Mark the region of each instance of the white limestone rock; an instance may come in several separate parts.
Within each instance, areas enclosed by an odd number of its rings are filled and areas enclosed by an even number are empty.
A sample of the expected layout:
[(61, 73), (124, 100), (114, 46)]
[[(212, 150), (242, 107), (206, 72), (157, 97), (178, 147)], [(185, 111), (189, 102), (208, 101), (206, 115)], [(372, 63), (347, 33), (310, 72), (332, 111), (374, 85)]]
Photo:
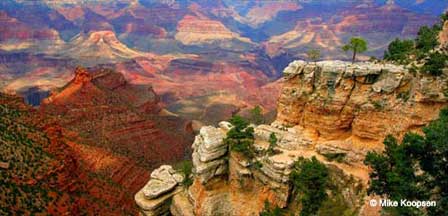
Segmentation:
[(193, 146), (193, 152), (192, 156), (193, 162), (193, 172), (200, 180), (204, 184), (214, 177), (220, 175), (225, 174), (227, 169), (227, 161), (223, 157), (228, 153), (228, 147), (223, 141), (226, 136), (226, 130), (231, 127), (230, 123), (220, 122), (221, 128), (217, 128), (210, 126), (206, 126), (201, 128), (199, 134), (195, 138)]
[(148, 199), (153, 199), (158, 197), (173, 190), (178, 184), (184, 180), (184, 176), (176, 172), (171, 166), (167, 165), (162, 165), (151, 173), (151, 178), (141, 191), (143, 192), (144, 196)]

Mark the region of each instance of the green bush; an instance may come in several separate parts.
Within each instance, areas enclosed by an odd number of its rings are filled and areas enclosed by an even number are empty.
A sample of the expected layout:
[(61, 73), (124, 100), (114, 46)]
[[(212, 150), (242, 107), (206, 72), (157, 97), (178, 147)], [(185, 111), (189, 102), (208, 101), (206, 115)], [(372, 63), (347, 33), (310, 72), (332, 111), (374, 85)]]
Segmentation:
[(447, 64), (448, 58), (448, 56), (440, 52), (434, 52), (429, 55), (429, 58), (425, 63), (421, 69), (422, 72), (430, 74), (434, 76), (440, 76), (443, 72), (443, 68), (445, 68)]
[(281, 216), (285, 215), (285, 210), (282, 209), (277, 206), (273, 208), (270, 203), (266, 200), (265, 199), (265, 203), (264, 210), (258, 215), (263, 216)]
[(413, 133), (407, 133), (400, 144), (394, 137), (388, 136), (384, 141), (385, 149), (382, 153), (370, 152), (367, 155), (364, 163), (372, 168), (370, 185), (368, 190), (369, 194), (375, 194), (387, 197), (392, 200), (399, 200), (403, 199), (412, 200), (433, 200), (437, 202), (437, 206), (425, 209), (399, 206), (395, 208), (386, 208), (386, 211), (394, 215), (448, 215), (448, 163), (446, 162), (448, 157), (448, 139), (446, 139), (448, 132), (448, 109), (444, 109), (440, 111), (439, 119), (430, 123), (427, 127), (423, 128), (424, 136)]
[(328, 168), (324, 164), (320, 162), (314, 157), (310, 159), (301, 158), (294, 164), (294, 168), (290, 175), (292, 184), (293, 182), (294, 191), (297, 195), (302, 207), (300, 214), (302, 216), (315, 215), (318, 211), (321, 206), (322, 202), (327, 199), (326, 189), (328, 188), (329, 180), (329, 175)]
[(389, 44), (388, 48), (385, 52), (384, 55), (384, 59), (387, 60), (391, 61), (395, 61), (402, 64), (405, 64), (409, 62), (409, 56), (414, 50), (414, 42), (411, 40), (401, 40), (397, 38)]
[(400, 92), (399, 95), (398, 93), (396, 97), (399, 99), (401, 99), (406, 102), (407, 101), (409, 100), (410, 96), (410, 91), (406, 91), (404, 92)]
[(282, 151), (275, 149), (276, 148), (278, 139), (277, 138), (275, 134), (276, 133), (271, 133), (269, 139), (269, 146), (267, 152), (267, 154), (271, 156), (277, 154), (281, 153)]
[(193, 183), (193, 179), (191, 177), (193, 165), (192, 162), (193, 161), (185, 160), (183, 161), (182, 161), (175, 166), (176, 170), (183, 174), (184, 175), (184, 179), (182, 183), (183, 185), (187, 187), (191, 185)]
[(323, 154), (323, 155), (327, 160), (332, 161), (336, 161), (340, 163), (342, 163), (343, 162), (346, 155), (346, 153), (326, 153), (328, 154)]
[(250, 112), (250, 118), (251, 122), (257, 125), (266, 123), (264, 117), (262, 113), (262, 108), (258, 105), (251, 109)]
[(415, 39), (416, 47), (418, 50), (424, 53), (427, 53), (432, 50), (437, 46), (439, 45), (438, 39), (438, 35), (440, 31), (440, 26), (436, 25), (431, 28), (432, 27), (425, 26), (421, 27), (418, 32), (417, 38)]
[(235, 115), (229, 121), (234, 127), (227, 132), (227, 136), (224, 140), (225, 143), (230, 146), (231, 150), (241, 153), (247, 157), (252, 158), (254, 155), (253, 142), (254, 144), (254, 131), (253, 127), (248, 127), (249, 124), (246, 119), (242, 118), (241, 116)]

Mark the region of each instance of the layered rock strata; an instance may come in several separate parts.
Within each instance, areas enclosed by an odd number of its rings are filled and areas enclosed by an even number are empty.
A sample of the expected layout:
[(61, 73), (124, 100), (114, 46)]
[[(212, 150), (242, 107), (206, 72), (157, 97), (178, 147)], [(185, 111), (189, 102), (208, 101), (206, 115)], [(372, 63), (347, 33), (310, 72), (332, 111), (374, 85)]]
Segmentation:
[(216, 128), (211, 126), (205, 126), (200, 129), (199, 135), (196, 136), (194, 142), (192, 146), (193, 150), (193, 154), (192, 154), (194, 169), (193, 171), (202, 183), (206, 183), (213, 177), (225, 174), (228, 168), (227, 163), (224, 157), (227, 153), (228, 149), (228, 146), (224, 144), (223, 140), (225, 137), (227, 127), (220, 128)]
[(309, 135), (302, 136), (302, 139), (310, 139), (310, 145), (314, 146), (320, 153), (345, 153), (350, 161), (360, 161), (368, 150), (382, 150), (382, 142), (386, 135), (390, 134), (400, 137), (407, 131), (416, 131), (438, 115), (438, 111), (448, 100), (446, 92), (447, 88), (446, 81), (448, 80), (446, 74), (439, 77), (411, 73), (407, 67), (388, 64), (362, 63), (352, 64), (340, 61), (322, 61), (315, 64), (302, 61), (293, 61), (284, 71), (285, 84), (278, 102), (278, 116), (273, 125), (290, 130), (306, 131)]
[[(349, 200), (351, 208), (359, 209), (362, 204), (363, 189), (365, 182), (361, 178), (343, 170), (341, 166), (335, 163), (326, 161), (314, 151), (308, 143), (301, 140), (296, 132), (290, 132), (267, 125), (254, 126), (256, 135), (255, 148), (261, 152), (269, 147), (268, 141), (270, 133), (275, 133), (278, 138), (278, 143), (284, 143), (277, 148), (279, 154), (271, 155), (263, 153), (252, 159), (247, 158), (239, 153), (229, 151), (227, 146), (223, 141), (227, 132), (232, 126), (229, 122), (221, 122), (219, 127), (206, 126), (202, 127), (193, 144), (193, 180), (193, 184), (185, 190), (178, 189), (174, 184), (167, 184), (163, 187), (172, 191), (167, 194), (163, 193), (156, 197), (143, 195), (145, 191), (163, 191), (159, 185), (150, 181), (136, 196), (136, 201), (142, 209), (149, 209), (141, 204), (140, 197), (153, 198), (150, 203), (152, 214), (163, 212), (155, 209), (162, 209), (165, 213), (169, 207), (171, 215), (181, 216), (198, 215), (258, 215), (264, 208), (266, 201), (282, 208), (288, 208), (290, 200), (293, 199), (290, 176), (294, 163), (300, 157), (306, 157), (317, 156), (330, 167), (331, 177), (345, 189), (344, 199)], [(283, 148), (282, 146), (291, 147), (298, 143), (303, 145), (291, 149)], [(354, 184), (346, 185), (341, 185), (349, 180)], [(360, 186), (362, 190), (356, 189)], [(146, 210), (146, 215), (150, 215)]]
[[(366, 201), (366, 190), (369, 179), (369, 169), (362, 164), (365, 154), (369, 151), (383, 149), (382, 141), (386, 135), (391, 134), (400, 138), (407, 131), (420, 132), (420, 128), (428, 123), (437, 116), (439, 109), (447, 104), (447, 72), (438, 77), (411, 73), (406, 67), (387, 64), (363, 63), (352, 64), (339, 61), (326, 61), (314, 63), (307, 63), (303, 61), (294, 61), (284, 71), (284, 85), (278, 104), (278, 115), (276, 121), (269, 125), (253, 125), (255, 138), (254, 147), (257, 153), (255, 157), (250, 159), (237, 152), (229, 151), (229, 147), (222, 141), (232, 126), (229, 122), (221, 122), (218, 128), (210, 126), (202, 127), (193, 144), (193, 184), (184, 191), (174, 194), (169, 211), (174, 215), (258, 215), (264, 208), (265, 201), (284, 209), (291, 213), (299, 211), (295, 198), (292, 194), (292, 184), (290, 177), (296, 161), (302, 157), (306, 158), (315, 157), (328, 167), (331, 187), (327, 192), (330, 197), (339, 197), (348, 211), (361, 215), (379, 215), (378, 209), (371, 209)], [(278, 139), (274, 154), (268, 154), (270, 134), (275, 134)]]

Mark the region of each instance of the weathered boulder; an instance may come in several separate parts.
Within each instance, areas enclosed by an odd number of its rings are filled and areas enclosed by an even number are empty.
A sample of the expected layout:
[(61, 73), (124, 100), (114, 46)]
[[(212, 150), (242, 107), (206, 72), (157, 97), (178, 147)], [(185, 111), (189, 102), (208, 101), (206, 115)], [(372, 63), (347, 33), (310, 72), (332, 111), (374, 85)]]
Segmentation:
[(160, 196), (161, 195), (171, 191), (178, 185), (178, 183), (182, 182), (185, 177), (178, 173), (169, 165), (163, 165), (151, 173), (151, 178), (142, 190), (143, 193), (147, 199), (152, 199)]
[[(205, 126), (200, 129), (200, 133), (196, 136), (192, 147), (193, 151), (192, 157), (194, 166), (193, 171), (201, 180), (204, 184), (212, 178), (219, 175), (225, 174), (227, 167), (227, 161), (223, 158), (226, 154), (228, 150), (228, 147), (223, 141), (226, 135), (226, 130), (221, 128), (217, 128), (210, 126)], [(227, 124), (221, 123), (222, 127), (232, 127)]]
[(141, 215), (148, 216), (152, 216), (169, 215), (170, 206), (172, 197), (176, 194), (184, 190), (180, 188), (176, 188), (175, 190), (169, 193), (167, 193), (156, 198), (150, 199), (147, 198), (142, 191), (137, 192), (137, 193), (134, 198), (135, 198), (136, 203), (140, 210)]
[(181, 187), (178, 187), (179, 183), (180, 183), (184, 180), (184, 176), (176, 171), (169, 165), (163, 165), (151, 172), (151, 178), (148, 182), (135, 196), (135, 200), (140, 209), (142, 214), (146, 216), (159, 215), (167, 215), (169, 211), (170, 205), (170, 201), (173, 195), (181, 191)]

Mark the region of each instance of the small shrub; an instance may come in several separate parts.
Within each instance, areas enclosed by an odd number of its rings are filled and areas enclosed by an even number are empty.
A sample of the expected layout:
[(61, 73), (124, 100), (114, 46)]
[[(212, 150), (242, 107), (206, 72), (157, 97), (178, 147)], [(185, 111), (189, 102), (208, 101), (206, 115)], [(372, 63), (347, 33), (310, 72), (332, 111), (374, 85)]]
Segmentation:
[(241, 116), (235, 115), (229, 121), (234, 127), (226, 133), (227, 135), (224, 141), (229, 146), (232, 151), (240, 152), (247, 157), (251, 158), (254, 156), (255, 152), (253, 148), (254, 138), (254, 130), (252, 127), (248, 127), (249, 124), (246, 119), (242, 118)]
[(448, 58), (448, 56), (440, 52), (434, 52), (429, 55), (429, 58), (422, 67), (421, 70), (422, 72), (430, 74), (434, 76), (440, 76), (443, 72), (443, 68), (445, 68), (447, 64)]
[(375, 109), (380, 110), (382, 110), (383, 109), (385, 105), (384, 106), (384, 102), (380, 101), (373, 101), (372, 103), (375, 108)]
[(255, 169), (261, 169), (263, 166), (261, 162), (259, 161), (254, 162), (252, 165)]
[(251, 122), (257, 125), (265, 123), (265, 121), (264, 117), (262, 113), (262, 108), (258, 105), (251, 109), (250, 112), (250, 118)]
[(322, 154), (327, 160), (332, 161), (336, 161), (340, 163), (342, 163), (343, 162), (345, 157), (346, 157), (346, 153), (325, 153), (327, 154)]
[(427, 26), (424, 26), (419, 29), (417, 37), (415, 40), (416, 42), (416, 48), (420, 51), (424, 53), (427, 53), (434, 48), (439, 45), (438, 39), (437, 39), (440, 29), (438, 26), (433, 26), (432, 28)]
[(271, 133), (269, 139), (269, 146), (267, 152), (267, 154), (271, 156), (277, 154), (281, 153), (283, 152), (274, 148), (276, 148), (278, 139), (277, 138), (275, 134), (276, 133)]
[(308, 59), (314, 62), (316, 62), (321, 56), (320, 50), (316, 49), (312, 49), (308, 50), (306, 54), (307, 54)]
[(409, 100), (410, 96), (410, 91), (407, 91), (403, 92), (399, 92), (401, 93), (397, 94), (397, 98), (400, 99), (401, 99), (406, 102), (407, 101)]
[(328, 187), (329, 179), (329, 175), (328, 168), (324, 164), (320, 162), (314, 157), (310, 159), (301, 158), (294, 164), (294, 168), (292, 172), (290, 177), (293, 184), (295, 194), (296, 192), (301, 203), (302, 209), (300, 213), (301, 216), (315, 215), (319, 209), (323, 201), (327, 200), (327, 195), (326, 191)]
[(285, 210), (282, 209), (277, 206), (276, 206), (273, 208), (270, 203), (266, 200), (265, 199), (265, 204), (264, 209), (260, 214), (260, 216), (281, 216), (285, 215)]
[(397, 38), (389, 44), (388, 48), (385, 52), (384, 54), (384, 58), (385, 60), (394, 61), (403, 64), (405, 64), (409, 62), (409, 56), (414, 50), (414, 42), (411, 40), (401, 40)]
[(183, 185), (187, 187), (191, 185), (193, 183), (193, 179), (191, 177), (193, 165), (192, 162), (193, 161), (185, 160), (183, 161), (182, 161), (176, 165), (176, 170), (183, 174), (184, 175), (184, 179), (182, 183)]

